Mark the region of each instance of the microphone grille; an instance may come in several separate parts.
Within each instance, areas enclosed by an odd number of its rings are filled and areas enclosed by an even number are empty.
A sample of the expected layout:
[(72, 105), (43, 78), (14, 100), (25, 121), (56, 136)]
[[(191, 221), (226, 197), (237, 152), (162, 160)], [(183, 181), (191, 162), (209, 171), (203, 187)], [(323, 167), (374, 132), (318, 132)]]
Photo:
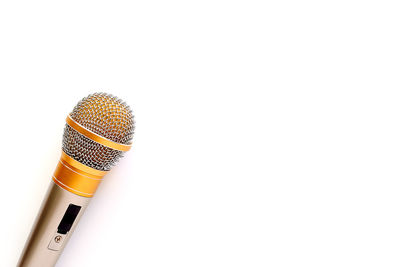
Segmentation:
[[(134, 117), (131, 110), (127, 104), (120, 99), (112, 95), (104, 93), (94, 93), (82, 99), (74, 108), (70, 115), (71, 118), (85, 128), (103, 137), (118, 143), (129, 145), (132, 139), (134, 131)], [(106, 171), (110, 170), (113, 165), (122, 157), (124, 152), (107, 147), (96, 142), (84, 136), (67, 124), (66, 125), (63, 138), (63, 150), (67, 155), (84, 164), (95, 169)]]

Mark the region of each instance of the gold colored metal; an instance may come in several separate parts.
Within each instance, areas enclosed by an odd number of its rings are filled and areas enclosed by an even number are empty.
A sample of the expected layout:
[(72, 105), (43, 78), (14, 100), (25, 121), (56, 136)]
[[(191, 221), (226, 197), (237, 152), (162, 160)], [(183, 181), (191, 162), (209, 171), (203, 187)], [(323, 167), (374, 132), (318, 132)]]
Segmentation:
[(113, 141), (103, 137), (89, 130), (82, 126), (71, 118), (69, 114), (66, 119), (67, 124), (77, 131), (81, 134), (92, 140), (105, 146), (116, 150), (122, 151), (126, 151), (130, 150), (131, 146), (132, 145), (127, 145), (119, 143)]
[(53, 176), (53, 181), (58, 185), (68, 191), (83, 197), (92, 197), (94, 194), (103, 177), (107, 172), (105, 171), (101, 171), (88, 167), (81, 163), (73, 159), (67, 155), (63, 151), (61, 158), (56, 168), (55, 172)]
[[(62, 154), (53, 176), (52, 182), (45, 198), (19, 261), (16, 267), (54, 267), (63, 250), (104, 176), (123, 154), (130, 149), (135, 126), (132, 112), (125, 102), (111, 95), (103, 93), (95, 93), (81, 100), (66, 119), (67, 124), (64, 131)], [(80, 207), (74, 222), (69, 222), (67, 210), (70, 205), (74, 205)]]
[[(57, 261), (68, 241), (75, 229), (80, 219), (92, 198), (82, 197), (67, 191), (61, 188), (52, 181), (47, 193), (35, 222), (18, 263), (16, 267), (54, 267)], [(53, 240), (55, 234), (58, 226), (69, 204), (81, 205), (81, 209), (72, 227), (65, 237), (58, 251), (55, 251), (48, 248), (49, 243)]]
[(93, 168), (87, 166), (77, 161), (62, 151), (61, 160), (65, 162), (73, 167), (83, 171), (92, 175), (97, 176), (103, 177), (104, 175), (108, 173), (107, 171), (103, 171), (97, 170)]

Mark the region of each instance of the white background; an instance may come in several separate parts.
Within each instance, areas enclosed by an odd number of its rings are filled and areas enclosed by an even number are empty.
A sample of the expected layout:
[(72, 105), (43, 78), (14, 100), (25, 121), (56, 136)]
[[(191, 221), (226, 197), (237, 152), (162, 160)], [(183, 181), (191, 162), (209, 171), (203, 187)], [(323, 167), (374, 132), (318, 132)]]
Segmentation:
[(232, 1), (214, 0), (192, 1), (0, 1), (1, 178), (0, 267), (15, 266), (59, 158), (65, 118), (79, 99), (94, 91), (105, 91), (116, 95), (128, 102), (134, 110), (137, 123), (134, 145), (101, 186), (59, 261), (58, 267), (82, 266), (187, 267), (364, 266), (400, 266), (400, 232), (400, 75), (399, 1)]

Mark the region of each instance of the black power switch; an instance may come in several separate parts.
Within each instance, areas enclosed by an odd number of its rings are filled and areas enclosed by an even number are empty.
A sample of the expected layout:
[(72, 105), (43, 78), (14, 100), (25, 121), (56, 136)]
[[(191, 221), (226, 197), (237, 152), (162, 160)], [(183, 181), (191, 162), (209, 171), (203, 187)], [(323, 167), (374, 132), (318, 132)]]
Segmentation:
[(80, 211), (81, 207), (73, 204), (70, 204), (67, 209), (58, 227), (57, 233), (66, 235), (70, 230), (76, 218)]

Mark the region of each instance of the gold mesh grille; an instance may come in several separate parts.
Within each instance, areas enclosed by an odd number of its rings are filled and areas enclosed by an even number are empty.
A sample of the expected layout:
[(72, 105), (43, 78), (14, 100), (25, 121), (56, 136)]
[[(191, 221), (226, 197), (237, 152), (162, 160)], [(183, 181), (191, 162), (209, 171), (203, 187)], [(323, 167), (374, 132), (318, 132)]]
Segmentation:
[[(103, 93), (96, 93), (83, 98), (75, 107), (70, 115), (70, 117), (84, 127), (110, 140), (123, 144), (130, 144), (134, 131), (134, 118), (131, 109), (123, 101), (112, 95)], [(90, 167), (100, 170), (110, 170), (113, 165), (122, 157), (123, 152), (106, 147), (82, 135), (68, 125), (66, 125), (63, 138), (63, 151), (76, 160)]]

